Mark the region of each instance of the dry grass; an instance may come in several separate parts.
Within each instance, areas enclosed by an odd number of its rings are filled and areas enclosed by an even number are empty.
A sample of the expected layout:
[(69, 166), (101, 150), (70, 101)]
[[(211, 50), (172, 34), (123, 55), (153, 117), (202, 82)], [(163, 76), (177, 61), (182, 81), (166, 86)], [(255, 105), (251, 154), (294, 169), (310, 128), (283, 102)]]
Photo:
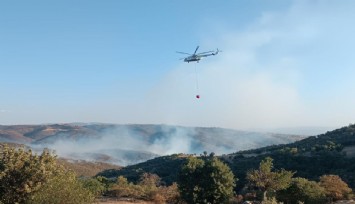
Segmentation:
[(355, 204), (355, 201), (353, 200), (343, 200), (335, 202), (335, 204)]
[(138, 200), (128, 198), (122, 199), (124, 198), (119, 199), (115, 198), (99, 198), (101, 199), (97, 199), (96, 204), (154, 204), (154, 202), (150, 202), (146, 201)]

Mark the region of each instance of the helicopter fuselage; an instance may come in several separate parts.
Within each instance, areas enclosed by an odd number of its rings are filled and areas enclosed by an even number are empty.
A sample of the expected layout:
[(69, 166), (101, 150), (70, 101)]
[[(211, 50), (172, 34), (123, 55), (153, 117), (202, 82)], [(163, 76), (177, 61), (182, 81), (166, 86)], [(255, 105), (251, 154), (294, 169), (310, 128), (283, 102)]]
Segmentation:
[(201, 59), (201, 57), (197, 55), (191, 55), (193, 56), (186, 57), (184, 60), (184, 62), (189, 62), (187, 63), (191, 62), (195, 62), (193, 61), (199, 62)]

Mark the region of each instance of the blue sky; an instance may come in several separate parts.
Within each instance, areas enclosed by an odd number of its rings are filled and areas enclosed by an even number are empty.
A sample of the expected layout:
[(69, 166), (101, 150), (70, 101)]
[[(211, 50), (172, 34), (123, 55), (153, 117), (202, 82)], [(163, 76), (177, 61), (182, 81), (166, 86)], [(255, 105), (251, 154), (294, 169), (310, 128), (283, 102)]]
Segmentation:
[[(354, 28), (353, 24), (355, 1), (289, 1), (285, 0), (267, 1), (165, 1), (161, 0), (143, 1), (134, 0), (118, 1), (111, 0), (99, 1), (35, 1), (0, 1), (0, 124), (28, 124), (74, 122), (135, 123), (150, 123), (195, 126), (213, 126), (239, 129), (296, 127), (305, 126), (343, 126), (355, 121), (355, 52)], [(174, 51), (193, 52), (198, 44), (201, 52), (218, 48), (224, 51), (219, 55), (207, 58), (198, 64), (184, 63), (178, 59), (182, 57)], [(195, 89), (195, 65), (198, 73), (199, 90)], [(201, 99), (197, 100), (194, 94), (201, 94)]]

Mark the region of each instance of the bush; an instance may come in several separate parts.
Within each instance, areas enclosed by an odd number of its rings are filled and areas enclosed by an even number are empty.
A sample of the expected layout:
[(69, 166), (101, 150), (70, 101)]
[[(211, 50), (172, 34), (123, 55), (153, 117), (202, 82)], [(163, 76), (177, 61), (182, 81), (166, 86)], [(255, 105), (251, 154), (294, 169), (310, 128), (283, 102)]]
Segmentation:
[(97, 197), (98, 196), (103, 194), (106, 189), (105, 186), (106, 185), (96, 178), (86, 178), (84, 179), (80, 179), (80, 181), (83, 187), (88, 190), (94, 195)]
[(294, 204), (298, 204), (299, 202), (303, 202), (308, 204), (312, 204), (325, 203), (326, 201), (325, 193), (325, 189), (322, 187), (316, 182), (307, 180), (308, 179), (302, 178), (293, 178), (290, 185), (287, 189), (277, 192), (277, 199), (286, 203)]
[(205, 156), (201, 159), (193, 157), (189, 157), (187, 163), (183, 166), (179, 175), (178, 183), (178, 187), (182, 198), (188, 203), (204, 203), (219, 204), (228, 202), (233, 195), (233, 189), (235, 185), (235, 179), (233, 174), (228, 166), (212, 155), (208, 158), (205, 153)]
[(265, 159), (260, 162), (259, 169), (255, 170), (249, 170), (247, 173), (247, 178), (250, 187), (255, 187), (259, 189), (263, 194), (263, 201), (267, 200), (268, 193), (273, 192), (274, 192), (285, 189), (290, 185), (292, 176), (294, 175), (294, 172), (288, 171), (281, 169), (281, 171), (272, 171), (273, 169), (273, 159), (269, 157), (266, 157)]
[(49, 204), (47, 203), (56, 204), (83, 204), (92, 203), (95, 197), (90, 190), (84, 188), (81, 182), (75, 178), (75, 174), (71, 172), (65, 172), (67, 173), (55, 177), (48, 182), (41, 188), (32, 195), (28, 203), (35, 204)]
[(350, 194), (352, 193), (352, 189), (348, 187), (348, 186), (339, 176), (335, 175), (324, 175), (320, 177), (320, 181), (319, 183), (325, 190), (326, 195), (329, 199), (333, 201), (336, 200), (340, 200), (345, 198)]
[(17, 149), (5, 146), (2, 153), (0, 163), (0, 200), (4, 203), (23, 203), (29, 198), (32, 193), (37, 191), (51, 178), (59, 174), (64, 169), (60, 166), (56, 165), (56, 158), (48, 151), (44, 151), (40, 156), (33, 154), (31, 150)]
[(179, 201), (179, 195), (177, 186), (175, 183), (170, 186), (160, 186), (160, 178), (154, 174), (144, 173), (141, 177), (139, 183), (137, 184), (130, 183), (125, 177), (119, 176), (117, 180), (117, 184), (113, 185), (110, 190), (110, 194), (117, 197), (127, 197), (131, 198), (147, 200), (148, 201), (152, 201), (156, 203), (164, 203), (168, 202), (171, 203), (175, 203)]
[[(41, 155), (33, 154), (31, 150), (19, 149), (11, 148), (4, 146), (0, 160), (0, 202), (5, 204), (22, 203), (84, 203), (80, 201), (83, 200), (87, 203), (93, 200), (91, 193), (83, 189), (76, 179), (74, 173), (66, 170), (61, 165), (57, 165), (56, 160), (56, 156), (47, 150), (44, 150)], [(86, 198), (83, 198), (82, 194), (85, 194)], [(64, 201), (62, 202), (57, 201), (57, 200)]]

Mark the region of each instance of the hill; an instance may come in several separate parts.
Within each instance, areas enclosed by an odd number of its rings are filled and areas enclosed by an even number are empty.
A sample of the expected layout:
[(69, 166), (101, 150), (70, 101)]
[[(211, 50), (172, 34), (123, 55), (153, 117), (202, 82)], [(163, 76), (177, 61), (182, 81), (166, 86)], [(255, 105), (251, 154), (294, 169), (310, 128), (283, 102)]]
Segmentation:
[[(266, 147), (250, 150), (240, 151), (230, 154), (220, 156), (220, 158), (230, 166), (234, 174), (239, 180), (237, 184), (237, 190), (243, 187), (245, 183), (245, 176), (248, 169), (257, 169), (261, 160), (268, 156), (274, 158), (274, 166), (278, 169), (282, 168), (289, 170), (296, 171), (295, 176), (303, 177), (313, 180), (318, 180), (321, 175), (328, 174), (337, 174), (354, 189), (355, 185), (355, 157), (354, 153), (355, 143), (355, 125), (350, 125), (345, 127), (316, 136), (310, 137), (293, 143), (282, 145), (273, 145)], [(116, 177), (120, 175), (124, 176), (132, 181), (136, 181), (142, 172), (147, 172), (154, 173), (160, 176), (165, 183), (170, 184), (176, 180), (178, 170), (186, 159), (187, 155), (181, 154), (175, 154), (173, 155), (156, 158), (142, 163), (125, 167), (120, 170), (108, 170), (104, 171), (99, 174), (108, 177)]]
[(68, 169), (69, 169), (73, 170), (76, 174), (77, 176), (82, 177), (90, 177), (94, 176), (100, 172), (104, 171), (106, 169), (115, 169), (117, 170), (123, 167), (121, 167), (107, 163), (101, 162), (90, 162), (79, 160), (67, 160), (62, 158), (58, 158), (58, 163), (64, 166)]
[(301, 136), (281, 134), (240, 131), (230, 129), (216, 128), (192, 127), (187, 127), (163, 125), (144, 125), (134, 124), (128, 125), (71, 123), (73, 124), (22, 125), (6, 126), (0, 126), (0, 141), (25, 144), (39, 151), (45, 147), (55, 150), (59, 156), (69, 159), (111, 163), (125, 166), (145, 161), (159, 156), (182, 152), (190, 154), (206, 151), (218, 154), (224, 154), (246, 149), (262, 147), (273, 144), (285, 144), (305, 138)]

